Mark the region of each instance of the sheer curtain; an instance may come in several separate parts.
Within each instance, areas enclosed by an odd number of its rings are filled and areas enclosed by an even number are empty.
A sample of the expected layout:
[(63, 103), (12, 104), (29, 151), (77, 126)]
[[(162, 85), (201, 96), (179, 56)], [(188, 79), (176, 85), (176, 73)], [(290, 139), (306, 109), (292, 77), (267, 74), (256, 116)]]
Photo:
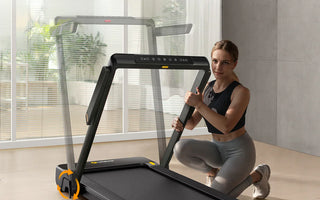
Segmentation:
[[(206, 56), (210, 63), (211, 57), (211, 50), (213, 46), (216, 41), (221, 40), (222, 36), (221, 29), (221, 0), (204, 0), (200, 1), (194, 0), (187, 0), (186, 7), (186, 19), (187, 23), (192, 23), (193, 25), (191, 33), (185, 36), (185, 55)], [(188, 80), (193, 79), (191, 74), (184, 73), (185, 78), (184, 85), (186, 90), (190, 84)], [(212, 75), (210, 79), (214, 78)]]
[[(204, 0), (200, 1), (194, 0), (181, 0), (151, 1), (143, 1), (143, 16), (146, 16), (154, 18), (157, 26), (169, 26), (179, 24), (191, 24), (193, 25), (190, 33), (183, 35), (176, 36), (160, 37), (157, 39), (158, 45), (158, 54), (175, 55), (189, 55), (206, 56), (210, 60), (210, 54), (213, 44), (217, 41), (221, 39), (221, 0)], [(190, 71), (176, 72), (169, 72), (165, 71), (162, 82), (161, 82), (163, 93), (162, 97), (163, 99), (164, 113), (169, 113), (175, 115), (179, 115), (184, 102), (184, 95), (186, 91), (190, 89), (194, 79), (195, 73)], [(166, 120), (166, 127), (170, 128), (171, 119)], [(204, 126), (204, 123), (200, 123), (198, 127)]]
[(186, 42), (185, 53), (191, 55), (199, 55), (206, 56), (210, 61), (210, 56), (211, 50), (215, 42), (221, 39), (221, 0), (204, 0), (200, 1), (194, 0), (187, 0), (187, 9), (186, 21), (193, 24), (193, 26), (191, 34), (186, 35)]

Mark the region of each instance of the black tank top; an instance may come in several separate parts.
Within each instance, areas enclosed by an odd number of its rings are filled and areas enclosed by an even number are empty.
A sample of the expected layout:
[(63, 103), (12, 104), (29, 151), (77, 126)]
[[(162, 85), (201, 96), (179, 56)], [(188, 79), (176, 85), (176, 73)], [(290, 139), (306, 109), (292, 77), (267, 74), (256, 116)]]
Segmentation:
[[(229, 107), (231, 103), (231, 95), (235, 87), (236, 87), (241, 84), (240, 83), (236, 81), (232, 82), (225, 90), (219, 93), (215, 93), (213, 89), (213, 86), (215, 82), (215, 80), (210, 82), (204, 92), (204, 96), (203, 100), (206, 105), (213, 110), (219, 114), (224, 115)], [(245, 111), (241, 118), (234, 128), (233, 128), (231, 132), (237, 130), (241, 128), (245, 125), (245, 119), (246, 111)], [(223, 134), (221, 131), (216, 128), (205, 119), (206, 124), (209, 132), (212, 133)]]

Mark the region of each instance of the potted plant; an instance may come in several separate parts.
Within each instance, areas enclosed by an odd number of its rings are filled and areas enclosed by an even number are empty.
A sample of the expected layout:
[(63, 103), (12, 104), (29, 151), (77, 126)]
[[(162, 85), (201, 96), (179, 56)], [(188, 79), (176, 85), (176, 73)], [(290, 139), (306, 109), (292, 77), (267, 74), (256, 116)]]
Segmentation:
[(47, 24), (41, 24), (36, 22), (29, 28), (27, 30), (28, 43), (27, 52), (24, 56), (26, 61), (29, 65), (29, 70), (31, 75), (33, 75), (35, 80), (41, 80), (39, 81), (47, 80), (49, 70), (48, 65), (50, 56), (55, 52), (55, 40), (51, 37), (50, 32), (51, 25)]
[(93, 81), (95, 77), (95, 70), (96, 66), (100, 66), (104, 60), (105, 56), (104, 50), (107, 45), (103, 43), (102, 38), (99, 32), (97, 32), (96, 35), (90, 34), (80, 33), (72, 34), (64, 36), (64, 53), (67, 71), (71, 71), (73, 68), (76, 72), (76, 80), (83, 81)]
[(94, 81), (97, 79), (95, 71), (101, 67), (104, 63), (106, 54), (104, 53), (107, 46), (103, 41), (101, 34), (98, 31), (95, 35), (91, 34), (82, 33), (78, 33), (66, 35), (63, 36), (63, 45), (65, 64), (68, 75), (68, 87), (71, 103), (79, 105), (88, 105), (95, 87)]

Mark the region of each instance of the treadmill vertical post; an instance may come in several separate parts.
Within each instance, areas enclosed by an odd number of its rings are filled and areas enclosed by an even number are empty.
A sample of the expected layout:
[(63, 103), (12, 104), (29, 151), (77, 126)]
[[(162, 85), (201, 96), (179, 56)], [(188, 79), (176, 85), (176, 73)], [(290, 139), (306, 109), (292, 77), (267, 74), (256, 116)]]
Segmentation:
[[(90, 112), (90, 116), (86, 116), (87, 118), (87, 124), (89, 125), (85, 139), (81, 151), (76, 168), (75, 173), (75, 178), (80, 182), (90, 151), (94, 140), (95, 136), (104, 108), (112, 83), (116, 69), (113, 67), (107, 67), (109, 68), (104, 67), (103, 69), (102, 67), (102, 73), (101, 73), (95, 89), (94, 94), (97, 93), (97, 98), (92, 98), (89, 107), (94, 103), (94, 104), (98, 104), (98, 108), (91, 113)], [(89, 121), (89, 118), (93, 119)]]
[[(171, 159), (173, 154), (173, 150), (175, 145), (179, 140), (181, 136), (183, 131), (182, 132), (178, 132), (174, 130), (169, 142), (169, 143), (165, 151), (162, 159), (160, 162), (161, 167), (169, 168), (169, 163)], [(197, 75), (194, 83), (191, 89), (191, 92), (196, 92), (196, 88), (199, 88), (200, 91), (203, 91), (209, 79), (211, 72), (209, 71), (200, 70)], [(183, 125), (184, 128), (186, 124), (188, 120), (189, 120), (193, 113), (195, 108), (185, 104), (179, 118)]]
[(60, 76), (60, 86), (62, 102), (63, 110), (64, 129), (65, 137), (65, 144), (67, 155), (67, 160), (68, 168), (73, 171), (75, 170), (75, 163), (73, 145), (72, 136), (71, 123), (69, 105), (67, 86), (66, 73), (64, 58), (63, 45), (62, 35), (57, 35), (56, 37), (57, 51), (57, 55), (60, 68), (59, 70)]
[[(162, 159), (166, 148), (166, 140), (164, 120), (163, 111), (162, 96), (161, 92), (160, 79), (159, 69), (151, 69), (151, 76), (153, 92), (154, 105), (155, 115), (156, 127), (157, 131), (158, 145), (159, 163)], [(157, 53), (157, 48), (156, 37), (155, 28), (154, 24), (147, 26), (148, 34), (148, 42), (149, 52), (156, 55)]]

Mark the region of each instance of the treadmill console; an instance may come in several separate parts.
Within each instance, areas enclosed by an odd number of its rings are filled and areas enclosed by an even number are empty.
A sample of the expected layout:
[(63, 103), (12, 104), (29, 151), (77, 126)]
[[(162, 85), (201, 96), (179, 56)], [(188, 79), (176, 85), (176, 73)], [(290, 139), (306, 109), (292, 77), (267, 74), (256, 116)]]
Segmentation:
[(155, 55), (135, 55), (135, 61), (137, 64), (141, 63), (160, 64), (193, 64), (193, 62), (191, 58), (186, 56), (173, 56)]

